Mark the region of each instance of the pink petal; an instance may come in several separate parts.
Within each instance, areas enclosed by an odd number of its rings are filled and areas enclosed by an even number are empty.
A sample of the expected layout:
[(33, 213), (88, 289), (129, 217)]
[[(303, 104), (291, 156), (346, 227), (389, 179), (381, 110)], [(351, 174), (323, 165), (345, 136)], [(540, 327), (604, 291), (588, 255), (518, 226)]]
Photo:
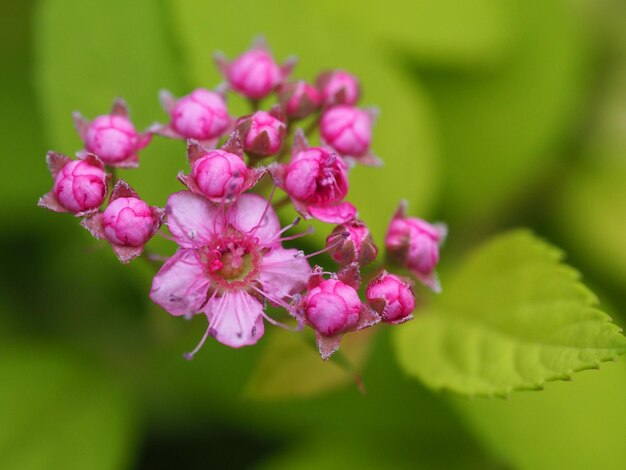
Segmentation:
[(229, 137), (227, 141), (221, 146), (221, 150), (228, 152), (243, 158), (244, 152), (244, 148), (242, 138), (240, 132), (236, 128)]
[(329, 223), (334, 223), (339, 224), (347, 222), (355, 218), (357, 213), (356, 207), (347, 201), (333, 205), (317, 206), (309, 206), (308, 209), (311, 215), (317, 219)]
[(269, 253), (264, 256), (261, 263), (259, 279), (262, 285), (264, 291), (269, 293), (274, 297), (280, 299), (300, 292), (305, 289), (307, 283), (312, 271), (307, 259), (300, 255), (298, 250), (290, 249), (275, 248)]
[(55, 179), (64, 166), (72, 160), (65, 155), (55, 152), (49, 151), (46, 156), (46, 160), (48, 167), (53, 179)]
[(84, 141), (89, 127), (89, 121), (82, 116), (80, 112), (76, 111), (72, 115), (75, 127), (81, 139)]
[(329, 337), (316, 333), (316, 340), (319, 352), (323, 360), (327, 360), (332, 354), (336, 352), (339, 348), (342, 336), (343, 335), (339, 334)]
[(139, 134), (138, 135), (138, 140), (135, 148), (136, 150), (140, 150), (144, 148), (151, 142), (153, 134), (147, 131), (147, 132)]
[(84, 218), (79, 224), (86, 229), (97, 239), (101, 240), (106, 238), (103, 227), (102, 222), (102, 214), (97, 214), (92, 217)]
[(210, 325), (209, 333), (220, 342), (234, 348), (255, 344), (264, 335), (263, 308), (260, 302), (250, 295), (242, 291), (234, 291), (226, 291), (222, 297), (215, 297), (209, 300), (203, 310), (207, 315)]
[(68, 212), (58, 201), (54, 193), (52, 191), (43, 195), (38, 201), (38, 206), (45, 208), (52, 211), (61, 213)]
[(129, 262), (133, 259), (139, 256), (143, 253), (143, 246), (137, 246), (139, 247), (131, 246), (123, 246), (112, 244), (112, 247), (115, 254), (119, 261), (125, 264)]
[(441, 293), (442, 289), (441, 290), (441, 285), (437, 275), (434, 271), (427, 274), (422, 273), (417, 271), (413, 271), (413, 273), (418, 280), (424, 285), (430, 288), (433, 292), (437, 293)]
[(112, 115), (126, 117), (128, 116), (128, 108), (127, 104), (125, 100), (121, 98), (116, 98), (112, 106), (111, 113)]
[(194, 162), (203, 157), (207, 154), (207, 150), (195, 139), (187, 139), (187, 157), (192, 166)]
[(356, 290), (360, 288), (361, 283), (360, 266), (358, 262), (353, 262), (341, 268), (337, 274), (339, 280), (348, 285)]
[(308, 143), (305, 135), (302, 129), (298, 128), (295, 133), (293, 140), (292, 151), (292, 156), (294, 156), (308, 148)]
[(217, 223), (216, 219), (218, 215), (217, 210), (213, 204), (203, 197), (194, 194), (190, 191), (181, 191), (170, 195), (166, 206), (167, 218), (167, 225), (175, 240), (182, 247), (189, 248), (196, 247), (208, 244), (214, 232), (214, 224)]
[(205, 268), (199, 261), (194, 250), (181, 249), (165, 263), (154, 277), (150, 294), (152, 300), (173, 315), (191, 315), (198, 312), (207, 298), (209, 284), (209, 280), (205, 273)]
[(139, 198), (138, 194), (134, 190), (128, 183), (121, 179), (119, 179), (116, 183), (111, 193), (110, 202), (111, 202), (119, 198)]
[(175, 106), (177, 101), (175, 97), (167, 90), (163, 89), (159, 91), (159, 98), (161, 105), (163, 109), (166, 113), (170, 114)]
[(164, 137), (176, 139), (181, 139), (185, 138), (175, 131), (170, 125), (166, 125), (155, 123), (148, 128), (148, 132), (159, 135)]
[(243, 194), (237, 200), (227, 213), (228, 222), (243, 233), (251, 233), (258, 239), (260, 244), (268, 246), (279, 244), (278, 239), (278, 234), (281, 229), (279, 220), (274, 210), (267, 200), (260, 195), (252, 194)]
[(371, 326), (381, 321), (381, 317), (379, 316), (377, 312), (367, 305), (363, 304), (361, 309), (358, 322), (354, 330), (357, 331)]

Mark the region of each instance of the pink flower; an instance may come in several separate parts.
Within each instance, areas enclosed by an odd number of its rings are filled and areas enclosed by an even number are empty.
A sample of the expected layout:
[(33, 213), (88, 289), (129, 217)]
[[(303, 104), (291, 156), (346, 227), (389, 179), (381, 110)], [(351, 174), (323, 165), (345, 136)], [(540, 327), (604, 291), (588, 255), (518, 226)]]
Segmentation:
[(216, 54), (215, 59), (218, 67), (233, 89), (248, 98), (254, 100), (260, 100), (269, 94), (288, 77), (294, 64), (293, 59), (280, 66), (276, 63), (264, 40), (259, 38), (251, 49), (241, 55), (232, 62), (227, 61), (221, 54)]
[(109, 204), (103, 213), (83, 220), (81, 224), (97, 239), (104, 239), (111, 243), (114, 252), (121, 262), (126, 263), (138, 256), (143, 252), (144, 245), (156, 234), (163, 222), (165, 214), (163, 209), (147, 205), (125, 181), (118, 180), (112, 192)]
[(165, 90), (160, 91), (160, 96), (162, 107), (170, 116), (170, 123), (166, 125), (156, 124), (149, 129), (153, 132), (166, 137), (198, 140), (207, 147), (213, 147), (219, 138), (225, 134), (231, 126), (232, 120), (228, 113), (223, 90), (211, 91), (200, 88), (179, 99), (175, 99), (171, 93)]
[(320, 134), (324, 143), (332, 147), (342, 156), (353, 157), (358, 162), (375, 166), (381, 164), (377, 157), (371, 153), (370, 148), (372, 133), (372, 125), (376, 115), (376, 110), (365, 110), (345, 105), (329, 107), (323, 114), (320, 123)]
[(83, 118), (80, 113), (74, 112), (75, 125), (80, 136), (84, 142), (86, 151), (79, 154), (80, 158), (87, 152), (95, 154), (106, 164), (110, 166), (126, 168), (133, 168), (138, 166), (138, 160), (137, 151), (147, 146), (151, 139), (151, 133), (138, 134), (128, 117), (128, 110), (124, 100), (117, 99), (114, 103), (110, 114), (98, 116), (91, 123)]
[(306, 218), (314, 217), (325, 222), (334, 223), (344, 223), (356, 217), (356, 208), (348, 202), (342, 202), (348, 191), (347, 165), (339, 156), (322, 147), (308, 147), (303, 132), (299, 129), (295, 135), (291, 162), (286, 166), (276, 166), (270, 169), (278, 185), (286, 191), (292, 199), (295, 208)]
[(378, 277), (370, 282), (366, 290), (366, 298), (369, 305), (371, 307), (381, 315), (382, 321), (393, 324), (398, 324), (412, 319), (412, 313), (415, 308), (415, 296), (412, 289), (412, 283), (404, 278), (383, 271)]
[(191, 358), (210, 335), (222, 343), (235, 348), (255, 344), (264, 334), (264, 319), (274, 323), (264, 312), (266, 302), (292, 310), (288, 303), (293, 297), (304, 289), (311, 270), (306, 258), (297, 250), (281, 247), (281, 229), (277, 216), (269, 203), (259, 195), (244, 194), (224, 210), (205, 199), (188, 191), (183, 191), (170, 196), (167, 203), (168, 227), (179, 247), (177, 253), (165, 263), (154, 279), (151, 292), (151, 299), (174, 316), (189, 316), (200, 312), (206, 315), (209, 323), (208, 329), (197, 348), (186, 357)]
[(279, 100), (283, 110), (288, 117), (292, 119), (302, 119), (308, 116), (317, 110), (321, 104), (321, 97), (317, 88), (302, 80), (285, 84), (279, 89)]
[(360, 301), (357, 291), (352, 287), (337, 279), (323, 279), (319, 276), (313, 276), (309, 284), (309, 288), (305, 296), (300, 301), (299, 308), (305, 322), (314, 329), (320, 354), (325, 361), (338, 349), (342, 337), (345, 333), (362, 329), (377, 323), (380, 319), (376, 313)]
[(378, 250), (373, 240), (368, 227), (364, 222), (356, 219), (337, 226), (327, 238), (327, 245), (330, 254), (333, 259), (342, 266), (344, 266), (355, 262), (362, 266), (369, 264), (375, 260), (377, 256)]
[(238, 128), (242, 135), (244, 143), (244, 149), (250, 154), (257, 157), (263, 157), (276, 154), (281, 149), (286, 131), (286, 126), (277, 109), (273, 109), (272, 112), (258, 111), (251, 115), (240, 119), (238, 123)]
[(359, 100), (360, 90), (358, 79), (353, 75), (343, 70), (324, 71), (317, 79), (317, 85), (320, 91), (322, 103), (328, 106), (338, 104), (354, 105)]
[(439, 248), (445, 239), (448, 230), (444, 224), (430, 224), (422, 219), (406, 216), (406, 201), (402, 201), (399, 206), (389, 226), (385, 241), (387, 251), (398, 261), (407, 268), (424, 284), (436, 292), (440, 292), (441, 288), (435, 272), (435, 268), (439, 260)]
[(103, 163), (94, 155), (89, 154), (85, 155), (83, 160), (72, 160), (68, 157), (54, 152), (48, 152), (46, 159), (54, 181), (53, 190), (40, 198), (38, 205), (57, 212), (70, 212), (78, 216), (85, 216), (96, 212), (103, 202), (107, 193), (109, 175), (105, 173)]
[(235, 131), (229, 140), (223, 145), (221, 149), (207, 150), (196, 141), (188, 140), (187, 153), (191, 166), (191, 175), (180, 173), (178, 179), (193, 192), (209, 199), (214, 202), (219, 202), (223, 200), (230, 200), (254, 186), (263, 175), (263, 170), (248, 168), (243, 159), (243, 154), (241, 138), (239, 132)]

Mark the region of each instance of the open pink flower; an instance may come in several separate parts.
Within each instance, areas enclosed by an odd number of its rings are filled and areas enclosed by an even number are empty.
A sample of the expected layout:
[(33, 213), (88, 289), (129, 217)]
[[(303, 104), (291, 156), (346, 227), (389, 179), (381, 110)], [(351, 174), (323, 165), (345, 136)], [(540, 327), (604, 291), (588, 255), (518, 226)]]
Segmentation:
[(328, 223), (344, 223), (356, 217), (356, 208), (348, 202), (342, 201), (348, 191), (348, 167), (341, 157), (325, 148), (321, 147), (308, 147), (306, 140), (302, 131), (298, 129), (294, 138), (292, 158), (289, 164), (270, 167), (273, 176), (278, 185), (287, 192), (291, 198), (295, 208), (306, 218), (313, 217)]
[(110, 114), (99, 116), (89, 123), (78, 111), (73, 115), (76, 128), (85, 145), (85, 151), (79, 152), (78, 156), (81, 158), (88, 153), (94, 154), (107, 165), (115, 167), (134, 168), (138, 166), (138, 159), (137, 152), (148, 145), (151, 139), (151, 133), (138, 133), (128, 117), (128, 109), (124, 100), (116, 98)]
[(110, 176), (105, 172), (103, 163), (93, 154), (84, 155), (83, 160), (73, 160), (64, 155), (52, 151), (47, 153), (46, 160), (51, 174), (54, 180), (53, 189), (39, 199), (38, 206), (57, 212), (69, 212), (79, 217), (87, 216), (98, 211), (106, 196)]
[(258, 38), (252, 48), (241, 55), (231, 62), (227, 60), (222, 54), (215, 54), (216, 64), (232, 88), (246, 97), (253, 100), (260, 100), (269, 94), (288, 77), (295, 63), (293, 59), (289, 60), (280, 66), (276, 63), (263, 38)]
[(149, 131), (166, 137), (184, 139), (195, 139), (208, 148), (214, 147), (218, 139), (231, 129), (232, 120), (228, 113), (224, 94), (225, 90), (219, 89), (214, 91), (198, 88), (191, 93), (178, 99), (174, 98), (172, 94), (166, 90), (160, 91), (160, 98), (163, 109), (170, 115), (170, 123), (166, 125), (156, 124), (151, 127)]
[(391, 255), (400, 263), (414, 274), (418, 280), (436, 292), (441, 292), (441, 287), (435, 272), (436, 266), (439, 260), (439, 247), (444, 241), (447, 234), (447, 227), (442, 223), (432, 224), (415, 217), (407, 217), (406, 212), (407, 201), (402, 201), (395, 213), (389, 226), (385, 241), (387, 252)]
[(191, 167), (191, 173), (187, 175), (181, 172), (177, 178), (194, 193), (205, 197), (214, 202), (228, 201), (253, 187), (266, 172), (260, 168), (248, 168), (243, 159), (243, 145), (239, 131), (237, 129), (220, 149), (207, 150), (195, 140), (187, 140), (187, 154)]
[(141, 200), (135, 191), (123, 180), (118, 180), (113, 190), (107, 207), (104, 212), (85, 219), (81, 223), (95, 238), (108, 241), (111, 245), (115, 254), (121, 262), (125, 263), (142, 254), (145, 245), (156, 233), (164, 222), (165, 213), (163, 209), (148, 205), (145, 201)]
[(197, 348), (186, 357), (191, 358), (210, 335), (222, 343), (235, 348), (255, 344), (264, 334), (264, 319), (277, 324), (264, 311), (266, 302), (292, 310), (288, 302), (305, 288), (311, 269), (305, 256), (296, 249), (284, 249), (281, 244), (281, 228), (277, 216), (269, 203), (259, 195), (242, 194), (231, 206), (217, 205), (189, 191), (181, 191), (170, 196), (167, 203), (167, 225), (179, 247), (177, 253), (166, 262), (154, 278), (151, 291), (151, 299), (173, 315), (189, 317), (200, 312), (206, 315), (209, 325), (205, 334)]

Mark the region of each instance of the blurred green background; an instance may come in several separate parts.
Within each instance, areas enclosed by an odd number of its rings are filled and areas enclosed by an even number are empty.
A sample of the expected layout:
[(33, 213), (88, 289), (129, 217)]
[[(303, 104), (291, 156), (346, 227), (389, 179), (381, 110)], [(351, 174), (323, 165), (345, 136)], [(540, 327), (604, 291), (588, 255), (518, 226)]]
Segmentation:
[[(158, 105), (157, 90), (167, 87), (179, 96), (198, 86), (213, 87), (220, 81), (210, 56), (218, 48), (231, 57), (247, 48), (256, 34), (265, 34), (279, 61), (294, 53), (301, 59), (294, 75), (312, 80), (321, 68), (342, 67), (361, 77), (365, 104), (380, 106), (382, 113), (375, 130), (374, 148), (386, 163), (382, 170), (357, 167), (351, 178), (351, 196), (379, 242), (398, 199), (408, 198), (412, 214), (449, 223), (451, 236), (443, 252), (443, 282), (465, 252), (490, 235), (523, 225), (567, 251), (569, 263), (580, 269), (617, 324), (626, 325), (626, 3), (618, 0), (421, 0), (213, 2), (192, 0), (79, 2), (70, 0), (4, 1), (0, 32), (2, 129), (0, 246), (3, 252), (0, 291), (0, 469), (321, 468), (626, 468), (626, 362), (622, 360), (574, 376), (572, 383), (551, 383), (541, 392), (515, 392), (508, 400), (470, 399), (430, 391), (398, 367), (387, 328), (346, 346), (348, 355), (361, 369), (368, 393), (363, 397), (341, 368), (325, 363), (281, 332), (271, 330), (257, 347), (234, 351), (211, 341), (191, 363), (181, 359), (205, 330), (202, 319), (186, 322), (171, 317), (149, 302), (150, 270), (141, 264), (120, 265), (107, 247), (94, 242), (72, 217), (37, 209), (36, 200), (52, 186), (43, 157), (50, 148), (70, 155), (81, 147), (70, 118), (76, 108), (89, 117), (106, 112), (115, 96), (125, 96), (139, 129), (166, 118)], [(163, 205), (168, 193), (180, 188), (174, 175), (186, 166), (183, 142), (158, 139), (144, 152), (140, 170), (121, 174), (152, 204)], [(229, 103), (234, 114), (247, 110), (235, 98)], [(173, 247), (155, 240), (162, 252)]]

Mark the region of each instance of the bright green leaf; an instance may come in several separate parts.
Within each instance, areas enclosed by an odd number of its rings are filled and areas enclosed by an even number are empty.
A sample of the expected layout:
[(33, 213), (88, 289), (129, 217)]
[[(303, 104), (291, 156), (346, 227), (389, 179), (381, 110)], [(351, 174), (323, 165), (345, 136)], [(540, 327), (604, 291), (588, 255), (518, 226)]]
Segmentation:
[(562, 253), (525, 231), (516, 231), (498, 237), (477, 249), (461, 267), (454, 278), (444, 282), (444, 292), (427, 311), (397, 331), (395, 340), (400, 360), (405, 370), (435, 389), (447, 389), (467, 395), (506, 395), (516, 389), (539, 389), (548, 381), (570, 378), (575, 371), (599, 367), (600, 362), (613, 359), (626, 351), (626, 340), (607, 315), (595, 308), (598, 299), (579, 282), (579, 273), (561, 263)]
[(337, 2), (333, 0), (317, 1), (321, 8), (330, 8), (342, 17), (344, 22), (357, 25), (380, 39), (409, 53), (414, 58), (424, 64), (454, 67), (492, 66), (504, 57), (510, 44), (510, 11), (505, 3), (494, 0), (475, 0), (471, 2), (460, 0), (421, 1), (417, 0), (370, 0), (365, 8), (363, 3), (357, 0)]
[(578, 10), (567, 0), (518, 0), (510, 3), (512, 44), (510, 56), (496, 67), (487, 71), (456, 73), (419, 68), (416, 74), (424, 80), (433, 100), (439, 119), (443, 158), (446, 163), (442, 176), (446, 190), (443, 194), (445, 217), (477, 225), (495, 214), (510, 213), (511, 202), (527, 194), (538, 177), (552, 164), (558, 154), (554, 150), (566, 133), (574, 130), (586, 92), (590, 60), (589, 45), (585, 25)]
[(334, 357), (327, 361), (322, 361), (312, 338), (277, 329), (268, 339), (265, 351), (247, 387), (247, 394), (253, 399), (276, 399), (309, 397), (349, 384), (359, 385), (361, 380), (354, 371), (360, 370), (368, 354), (373, 332), (367, 331), (346, 335), (343, 339), (340, 354), (344, 362), (338, 363)]
[(577, 249), (576, 255), (594, 272), (611, 278), (609, 284), (619, 287), (626, 285), (626, 216), (626, 184), (626, 162), (615, 161), (586, 166), (572, 174), (567, 182), (556, 206), (554, 225), (569, 246)]
[(510, 464), (510, 468), (540, 470), (549, 470), (557, 468), (618, 470), (624, 468), (624, 424), (626, 420), (626, 403), (623, 398), (626, 388), (626, 364), (622, 358), (617, 364), (606, 364), (601, 371), (590, 371), (579, 374), (572, 383), (555, 384), (541, 393), (516, 394), (511, 400), (473, 400), (455, 399), (452, 403), (466, 419), (478, 439), (483, 441), (488, 450)]
[(626, 104), (626, 30), (623, 26), (626, 19), (626, 10), (605, 7), (607, 37), (611, 38), (615, 56), (607, 68), (602, 86), (598, 91), (599, 96), (595, 104), (594, 118), (589, 129), (583, 134), (584, 140), (581, 145), (581, 164), (566, 172), (566, 181), (556, 199), (549, 221), (580, 261), (588, 268), (589, 272), (600, 277), (610, 285), (623, 292), (626, 280), (626, 206), (626, 135), (624, 124)]
[(23, 470), (44, 468), (110, 470), (122, 468), (128, 464), (134, 442), (134, 423), (128, 399), (116, 385), (102, 376), (89, 364), (82, 359), (71, 357), (56, 349), (32, 345), (18, 345), (4, 344), (0, 351), (0, 420), (0, 468)]

